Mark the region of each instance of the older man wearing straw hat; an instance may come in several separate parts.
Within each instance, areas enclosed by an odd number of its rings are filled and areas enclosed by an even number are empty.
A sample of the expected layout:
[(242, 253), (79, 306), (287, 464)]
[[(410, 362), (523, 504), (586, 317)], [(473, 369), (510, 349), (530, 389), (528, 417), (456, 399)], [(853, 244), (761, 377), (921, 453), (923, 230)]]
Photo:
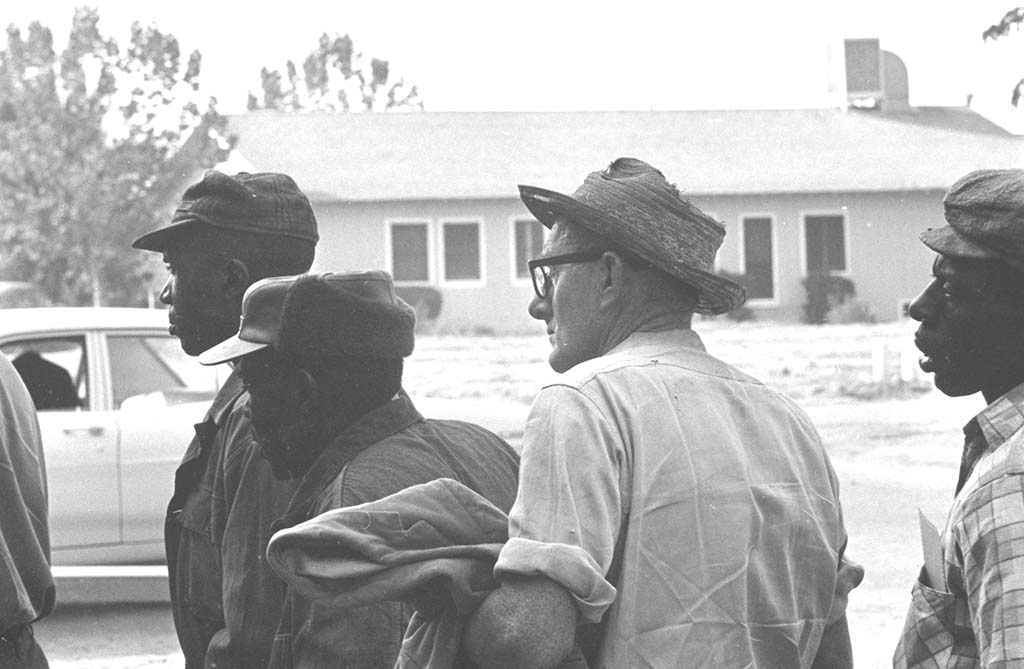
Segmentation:
[(843, 558), (847, 537), (841, 514), (837, 479), (813, 425), (790, 400), (708, 354), (690, 326), (692, 313), (721, 314), (739, 306), (746, 299), (742, 287), (713, 274), (713, 261), (725, 228), (684, 199), (659, 171), (637, 159), (621, 158), (602, 171), (592, 173), (572, 196), (521, 185), (523, 203), (551, 231), (541, 257), (530, 261), (536, 294), (529, 306), (530, 315), (545, 322), (551, 345), (550, 366), (563, 375), (537, 395), (525, 430), (518, 496), (510, 516), (509, 536), (494, 571), (502, 586), (488, 597), (467, 624), (464, 646), (480, 666), (554, 666), (566, 660), (576, 642), (591, 667), (809, 667), (814, 663), (849, 664), (849, 641), (845, 621), (845, 597), (864, 572)]

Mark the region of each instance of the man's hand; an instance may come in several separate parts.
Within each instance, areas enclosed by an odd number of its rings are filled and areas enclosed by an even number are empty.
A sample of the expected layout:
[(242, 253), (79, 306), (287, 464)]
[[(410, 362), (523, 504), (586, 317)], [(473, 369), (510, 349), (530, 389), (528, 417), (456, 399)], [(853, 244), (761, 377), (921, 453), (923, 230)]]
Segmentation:
[(477, 666), (501, 668), (523, 667), (541, 669), (545, 667), (557, 667), (573, 651), (578, 620), (578, 611), (572, 597), (567, 590), (555, 582), (543, 577), (519, 577), (502, 581), (501, 587), (489, 595), (469, 620), (464, 636), (464, 647), (470, 658)]

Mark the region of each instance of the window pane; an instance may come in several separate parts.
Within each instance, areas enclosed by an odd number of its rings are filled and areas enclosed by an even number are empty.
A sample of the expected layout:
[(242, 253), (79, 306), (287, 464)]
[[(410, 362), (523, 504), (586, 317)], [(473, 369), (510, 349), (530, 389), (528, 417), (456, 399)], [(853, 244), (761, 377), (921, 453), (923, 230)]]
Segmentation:
[(534, 219), (515, 220), (515, 276), (519, 278), (529, 278), (529, 270), (527, 266), (527, 260), (540, 256), (544, 240), (544, 226)]
[(392, 256), (392, 265), (394, 281), (429, 281), (427, 234), (427, 225), (419, 223), (411, 224), (395, 224), (391, 226)]
[(841, 215), (824, 215), (822, 216), (807, 216), (805, 220), (807, 268), (808, 273), (821, 272), (836, 272), (845, 271), (845, 253), (844, 220)]
[(80, 337), (51, 338), (7, 343), (2, 352), (10, 358), (29, 391), (37, 410), (64, 410), (88, 407), (87, 384), (84, 350), (84, 339)]
[(774, 298), (773, 285), (773, 272), (772, 223), (770, 218), (760, 217), (744, 219), (744, 250), (746, 266), (745, 272), (749, 298)]
[(167, 404), (213, 399), (217, 387), (216, 369), (198, 365), (186, 356), (175, 338), (158, 336), (125, 336), (108, 336), (108, 348), (111, 366), (111, 377), (114, 406), (119, 407), (129, 397), (161, 392)]
[(445, 280), (469, 280), (481, 278), (480, 265), (479, 228), (478, 223), (444, 223), (443, 230), (445, 269)]

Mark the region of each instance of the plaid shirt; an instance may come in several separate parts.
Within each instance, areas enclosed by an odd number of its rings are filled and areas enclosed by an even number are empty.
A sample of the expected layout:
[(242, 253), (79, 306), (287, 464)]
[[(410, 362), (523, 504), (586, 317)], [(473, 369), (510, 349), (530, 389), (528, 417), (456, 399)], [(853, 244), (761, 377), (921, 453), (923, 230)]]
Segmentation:
[(964, 429), (968, 437), (965, 451), (975, 456), (966, 458), (964, 472), (966, 477), (950, 511), (942, 538), (945, 575), (948, 591), (938, 591), (920, 582), (914, 585), (910, 610), (894, 658), (894, 667), (992, 667), (1021, 666), (1024, 661), (1024, 383), (991, 404)]

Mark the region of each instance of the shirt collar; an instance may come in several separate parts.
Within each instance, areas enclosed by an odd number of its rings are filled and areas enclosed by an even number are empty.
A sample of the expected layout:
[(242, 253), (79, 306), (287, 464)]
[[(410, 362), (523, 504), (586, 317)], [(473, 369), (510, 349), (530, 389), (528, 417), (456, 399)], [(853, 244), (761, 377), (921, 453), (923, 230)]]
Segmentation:
[(217, 425), (222, 425), (227, 415), (233, 408), (238, 398), (245, 392), (241, 377), (236, 367), (233, 369), (216, 395), (207, 413), (206, 420)]
[(274, 530), (291, 526), (307, 519), (317, 498), (353, 458), (368, 447), (424, 419), (404, 390), (400, 389), (391, 400), (367, 413), (334, 438), (316, 459), (302, 480), (293, 496), (285, 515), (274, 524)]
[(699, 336), (692, 328), (679, 328), (668, 330), (647, 332), (643, 331), (634, 332), (608, 352), (607, 355), (617, 352), (621, 349), (648, 346), (670, 349), (681, 347), (691, 348), (702, 352), (706, 352), (705, 346)]
[(1014, 434), (1024, 428), (1024, 382), (1009, 391), (993, 402), (975, 417), (990, 450), (996, 449)]

